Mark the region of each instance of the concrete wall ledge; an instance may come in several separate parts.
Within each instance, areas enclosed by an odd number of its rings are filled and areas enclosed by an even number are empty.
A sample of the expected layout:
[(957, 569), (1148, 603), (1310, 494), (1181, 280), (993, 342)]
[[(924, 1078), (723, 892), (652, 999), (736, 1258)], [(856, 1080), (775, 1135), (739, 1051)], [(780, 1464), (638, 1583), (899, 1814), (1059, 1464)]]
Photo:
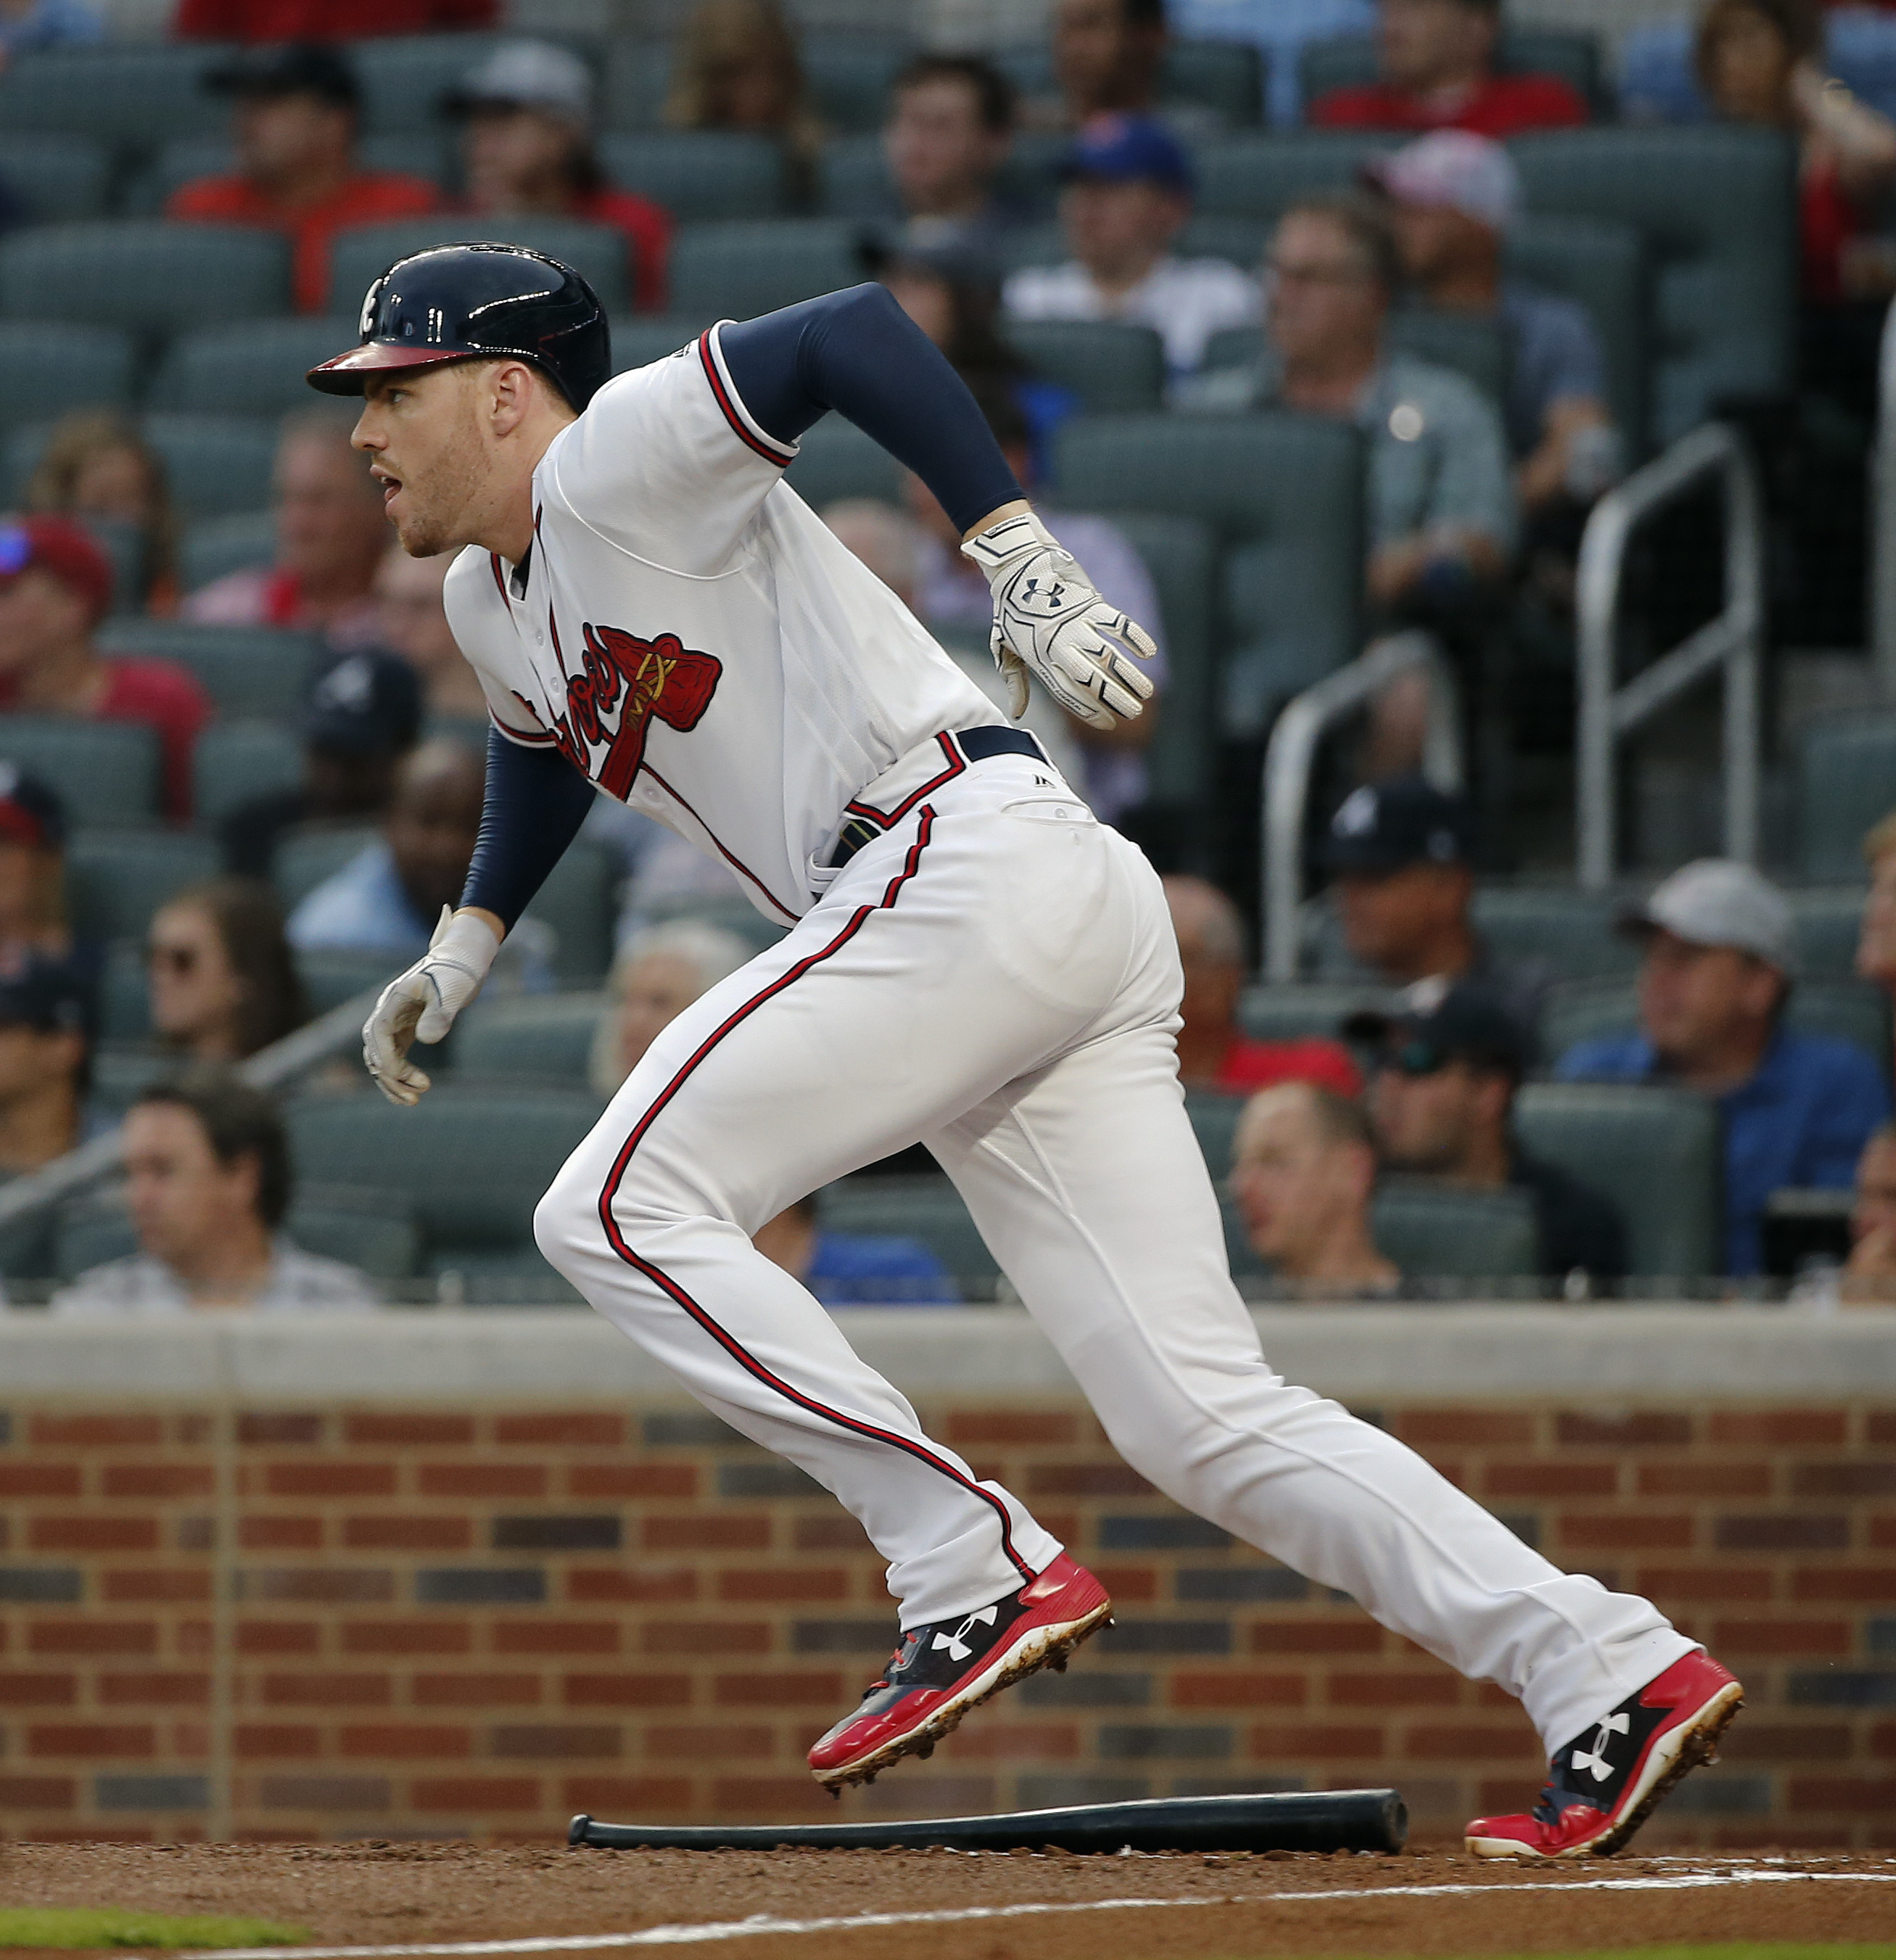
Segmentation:
[[(1359, 1403), (1382, 1398), (1722, 1395), (1755, 1400), (1875, 1396), (1896, 1390), (1896, 1309), (1854, 1309), (1824, 1316), (1777, 1307), (1474, 1306), (1271, 1309), (1253, 1314), (1269, 1361), (1285, 1377)], [(138, 1322), (63, 1322), (29, 1311), (0, 1312), (0, 1406), (5, 1399), (217, 1398), (267, 1402), (616, 1402), (677, 1392), (670, 1376), (599, 1316), (577, 1311), (436, 1310)], [(1023, 1312), (990, 1309), (854, 1309), (837, 1316), (861, 1353), (910, 1395), (1038, 1398), (1075, 1392), (1053, 1346)]]

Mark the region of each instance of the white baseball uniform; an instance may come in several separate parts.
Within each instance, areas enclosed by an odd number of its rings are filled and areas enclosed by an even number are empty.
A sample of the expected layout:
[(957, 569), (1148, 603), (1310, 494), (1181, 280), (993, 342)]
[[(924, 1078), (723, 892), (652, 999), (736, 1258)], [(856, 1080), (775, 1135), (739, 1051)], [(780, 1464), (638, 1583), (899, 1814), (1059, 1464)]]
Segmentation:
[[(731, 1426), (797, 1463), (838, 1496), (886, 1555), (905, 1628), (973, 1612), (1014, 1589), (1060, 1550), (1016, 1499), (924, 1433), (907, 1402), (856, 1356), (835, 1319), (749, 1235), (805, 1192), (921, 1139), (953, 1179), (998, 1262), (1063, 1357), (1127, 1461), (1177, 1501), (1330, 1587), (1462, 1671), (1516, 1692), (1553, 1748), (1694, 1648), (1647, 1602), (1558, 1571), (1401, 1444), (1269, 1370), (1227, 1271), (1217, 1200), (1184, 1109), (1174, 1045), (1182, 975), (1159, 880), (1039, 757), (1007, 752), (972, 760), (956, 733), (993, 725), (994, 710), (778, 477), (795, 449), (768, 435), (737, 399), (713, 332), (676, 356), (612, 381), (551, 445), (535, 477), (536, 539), (523, 576), (485, 552), (464, 552), (447, 582), (448, 615), (507, 736), (530, 745), (557, 742), (596, 784), (722, 856), (788, 936), (687, 1009), (656, 1041), (540, 1203), (536, 1235), (551, 1263)], [(848, 815), (873, 835), (837, 871), (827, 864)]]

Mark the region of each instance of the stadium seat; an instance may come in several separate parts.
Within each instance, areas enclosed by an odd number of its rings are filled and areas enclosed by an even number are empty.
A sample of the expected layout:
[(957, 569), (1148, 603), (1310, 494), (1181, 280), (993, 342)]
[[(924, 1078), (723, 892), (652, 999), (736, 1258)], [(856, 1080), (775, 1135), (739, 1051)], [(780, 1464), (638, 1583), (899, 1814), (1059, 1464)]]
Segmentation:
[(275, 628), (202, 626), (186, 622), (128, 619), (109, 624), (100, 634), (100, 647), (113, 654), (157, 656), (188, 667), (214, 699), (221, 714), (234, 717), (288, 717), (295, 714), (320, 647), (314, 635)]
[(353, 317), (294, 317), (201, 326), (171, 341), (153, 378), (146, 401), (150, 409), (174, 413), (272, 416), (319, 403), (304, 379), (307, 369), (357, 343), (361, 336)]
[[(177, 1055), (148, 1042), (135, 1045), (103, 1043), (92, 1055), (87, 1098), (88, 1106), (100, 1116), (117, 1122), (138, 1095), (154, 1082), (177, 1071), (181, 1064)], [(129, 1242), (121, 1251), (92, 1253), (84, 1258), (84, 1265), (94, 1265), (132, 1249)], [(62, 1271), (67, 1270), (62, 1256)]]
[[(337, 950), (296, 953), (295, 965), (312, 1013), (318, 1017), (383, 986), (409, 963), (374, 950)], [(440, 1051), (431, 1048), (424, 1052), (432, 1055)]]
[(81, 829), (71, 840), (67, 851), (67, 899), (75, 934), (81, 938), (103, 942), (142, 935), (155, 911), (180, 888), (215, 875), (221, 867), (215, 841), (201, 834), (152, 828), (115, 831), (95, 828)]
[(1842, 882), (1859, 880), (1867, 874), (1861, 848), (1866, 832), (1896, 808), (1896, 718), (1859, 714), (1816, 723), (1802, 737), (1798, 776), (1798, 809), (1801, 873), (1808, 880)]
[(1785, 892), (1794, 915), (1799, 976), (1805, 980), (1847, 982), (1856, 978), (1855, 957), (1860, 935), (1865, 896), (1861, 887), (1793, 887)]
[(1539, 1266), (1538, 1231), (1530, 1199), (1519, 1190), (1479, 1191), (1460, 1188), (1429, 1180), (1389, 1178), (1380, 1183), (1371, 1206), (1372, 1231), (1377, 1245), (1407, 1279), (1444, 1282), (1523, 1281), (1534, 1277)]
[(1693, 59), (1694, 24), (1688, 19), (1654, 21), (1631, 27), (1621, 39), (1619, 52), (1619, 91), (1621, 117), (1635, 125), (1692, 123), (1704, 120), (1707, 108), (1697, 84)]
[(674, 240), (670, 267), (670, 307), (674, 315), (705, 324), (723, 317), (743, 319), (859, 282), (864, 276), (853, 228), (838, 221), (801, 218), (767, 223), (736, 222), (684, 227)]
[[(160, 217), (173, 192), (199, 178), (234, 174), (237, 161), (234, 145), (221, 133), (196, 135), (167, 143), (129, 183), (119, 202), (122, 215), (132, 217)], [(448, 180), (449, 151), (441, 133), (427, 129), (368, 135), (358, 147), (361, 163), (370, 171), (398, 173), (444, 184)]]
[(1538, 133), (1512, 143), (1533, 214), (1589, 218), (1631, 225), (1643, 234), (1653, 264), (1656, 361), (1652, 397), (1652, 434), (1663, 444), (1704, 420), (1724, 394), (1775, 393), (1789, 383), (1793, 368), (1797, 262), (1796, 152), (1788, 139), (1772, 131), (1719, 126), (1680, 129), (1597, 129)]
[(479, 217), (450, 212), (348, 228), (337, 233), (331, 256), (331, 286), (339, 303), (361, 296), (395, 260), (437, 245), (473, 240), (515, 243), (546, 253), (571, 266), (590, 282), (609, 312), (628, 305), (630, 247), (625, 234), (612, 227), (555, 216)]
[(1162, 407), (1165, 374), (1164, 347), (1156, 332), (1148, 327), (1113, 322), (1010, 321), (1004, 323), (1004, 338), (1038, 374), (1078, 394), (1083, 412), (1093, 415), (1156, 410)]
[(1182, 256), (1222, 258), (1248, 274), (1255, 275), (1268, 247), (1273, 227), (1270, 221), (1253, 218), (1201, 215), (1193, 218), (1180, 235), (1177, 249)]
[[(1874, 1058), (1885, 1074), (1890, 1068), (1891, 1051), (1889, 1002), (1885, 996), (1866, 983), (1851, 981), (1800, 981), (1792, 992), (1786, 1013), (1786, 1024), (1796, 1031), (1852, 1042)], [(1637, 1025), (1637, 1002), (1630, 983), (1578, 981), (1557, 987), (1543, 1019), (1544, 1052), (1551, 1063), (1579, 1041), (1632, 1031)]]
[(571, 988), (596, 986), (611, 963), (616, 912), (614, 892), (621, 874), (611, 854), (589, 842), (580, 841), (568, 848), (523, 915), (548, 927), (555, 936), (552, 963), (562, 986)]
[(104, 1042), (128, 1043), (148, 1042), (151, 1036), (148, 982), (144, 945), (137, 942), (124, 942), (107, 947), (99, 991), (99, 1037)]
[(1482, 886), (1475, 892), (1472, 915), (1477, 929), (1494, 955), (1503, 962), (1533, 963), (1549, 969), (1565, 981), (1629, 976), (1638, 963), (1638, 947), (1614, 931), (1625, 895), (1596, 893), (1572, 886)]
[(663, 206), (677, 222), (771, 218), (783, 211), (787, 196), (784, 151), (780, 145), (766, 136), (741, 132), (705, 130), (611, 134), (600, 138), (598, 156), (606, 178), (616, 186), (649, 198)]
[(1385, 1010), (1393, 1005), (1395, 996), (1372, 985), (1347, 981), (1312, 981), (1253, 985), (1245, 990), (1239, 1001), (1239, 1017), (1245, 1035), (1258, 1040), (1287, 1041), (1316, 1037), (1340, 1039), (1341, 1024), (1348, 1014), (1363, 1010)]
[(11, 375), (32, 376), (32, 386), (0, 389), (0, 434), (84, 408), (125, 408), (129, 405), (133, 390), (134, 351), (130, 338), (119, 329), (70, 323), (53, 323), (0, 320), (0, 368)]
[(603, 128), (646, 134), (659, 127), (669, 82), (670, 51), (664, 43), (652, 40), (620, 37), (607, 43), (603, 84), (598, 97)]
[(1210, 784), (1216, 721), (1217, 548), (1210, 529), (1198, 518), (1151, 512), (1121, 512), (1114, 520), (1140, 556), (1157, 592), (1169, 676), (1164, 705), (1146, 756), (1151, 797), (1158, 802), (1197, 804), (1204, 802)]
[(479, 1003), (463, 1017), (457, 1029), (455, 1069), (457, 1082), (513, 1077), (576, 1087), (585, 1087), (591, 1049), (601, 1016), (607, 1010), (606, 997), (597, 993), (570, 993), (548, 997), (523, 997)]
[(370, 132), (402, 132), (441, 118), (444, 100), (500, 43), (501, 37), (488, 33), (455, 33), (366, 38), (352, 43), (350, 51), (361, 90), (363, 127)]
[(309, 824), (286, 834), (275, 851), (272, 877), (286, 911), (291, 910), (310, 891), (352, 860), (377, 838), (380, 832), (372, 826), (349, 824)]
[(196, 517), (253, 513), (269, 507), (278, 434), (274, 425), (260, 418), (231, 415), (160, 414), (146, 416), (142, 425), (145, 434), (164, 463), (173, 501), (185, 512)]
[(887, 218), (891, 196), (881, 136), (874, 133), (834, 138), (824, 145), (817, 164), (817, 205), (822, 213), (834, 218)]
[(1199, 186), (1195, 208), (1205, 215), (1247, 218), (1274, 223), (1288, 205), (1307, 194), (1350, 189), (1363, 164), (1399, 146), (1401, 138), (1377, 132), (1310, 131), (1236, 138), (1203, 145), (1195, 155)]
[(103, 145), (80, 135), (0, 128), (0, 181), (18, 199), (31, 223), (46, 224), (79, 221), (103, 217), (111, 166), (110, 154)]
[(831, 126), (850, 133), (879, 129), (887, 113), (889, 84), (916, 51), (907, 40), (855, 33), (817, 32), (804, 37), (801, 58), (816, 113)]
[(1187, 1113), (1214, 1181), (1222, 1182), (1230, 1173), (1237, 1127), (1247, 1100), (1244, 1096), (1208, 1091), (1188, 1092), (1185, 1099)]
[(145, 724), (122, 721), (84, 720), (66, 715), (0, 714), (0, 757), (47, 783), (70, 812), (83, 812), (87, 822), (107, 826), (138, 824), (151, 819), (157, 812), (160, 758), (157, 734)]
[(857, 426), (832, 413), (814, 425), (800, 439), (799, 454), (785, 473), (785, 481), (819, 513), (828, 504), (841, 498), (868, 497), (899, 504), (902, 498), (902, 467), (894, 457)]
[(204, 72), (227, 52), (216, 44), (192, 42), (136, 43), (119, 41), (93, 48), (42, 52), (14, 60), (0, 75), (0, 129), (88, 136), (122, 153), (135, 151), (200, 132), (220, 116), (220, 106), (202, 88)]
[(1722, 1270), (1722, 1147), (1719, 1115), (1715, 1102), (1680, 1088), (1596, 1083), (1531, 1083), (1523, 1088), (1516, 1101), (1514, 1121), (1522, 1144), (1531, 1154), (1562, 1169), (1615, 1203), (1627, 1224), (1630, 1274), (1640, 1278), (1695, 1279)]
[(186, 526), (178, 551), (178, 574), (183, 589), (189, 593), (237, 571), (269, 565), (275, 555), (276, 527), (274, 515), (267, 511), (199, 520)]
[(845, 1179), (826, 1186), (817, 1196), (821, 1228), (840, 1233), (876, 1236), (901, 1236), (918, 1239), (934, 1252), (966, 1294), (978, 1299), (988, 1295), (1000, 1271), (956, 1188), (946, 1179), (921, 1176)]
[(611, 348), (614, 374), (619, 374), (663, 359), (695, 339), (703, 329), (705, 322), (682, 320), (674, 314), (621, 316), (611, 324)]
[[(1504, 73), (1554, 75), (1573, 87), (1599, 115), (1608, 101), (1601, 43), (1595, 34), (1519, 26), (1504, 31), (1497, 54), (1497, 66)], [(1376, 45), (1370, 36), (1353, 36), (1309, 42), (1302, 49), (1299, 62), (1302, 100), (1309, 106), (1335, 88), (1362, 86), (1377, 79)]]
[(1509, 272), (1576, 302), (1586, 309), (1599, 340), (1606, 367), (1608, 398), (1616, 423), (1628, 440), (1636, 460), (1649, 447), (1651, 266), (1645, 239), (1634, 226), (1595, 219), (1529, 215), (1511, 232), (1506, 243), (1506, 268)]
[(193, 807), (198, 823), (214, 828), (238, 807), (261, 796), (298, 788), (303, 779), (303, 758), (300, 745), (290, 730), (276, 721), (232, 720), (212, 725), (199, 737), (193, 757)]
[(1358, 648), (1363, 528), (1362, 449), (1357, 431), (1334, 422), (1287, 414), (1212, 418), (1168, 415), (1103, 417), (1069, 422), (1056, 437), (1050, 495), (1093, 510), (1165, 511), (1202, 519), (1228, 551), (1225, 602), (1244, 638), (1220, 677), (1220, 725), (1233, 734), (1261, 728), (1273, 703), (1350, 658)]
[(422, 1271), (435, 1281), (438, 1300), (471, 1307), (521, 1308), (533, 1307), (574, 1308), (585, 1306), (584, 1298), (552, 1268), (531, 1245), (515, 1251), (496, 1252), (454, 1247), (427, 1255), (422, 1262)]
[(0, 240), (0, 313), (14, 318), (75, 320), (154, 335), (169, 333), (201, 322), (262, 316), (288, 310), (288, 247), (284, 238), (251, 228), (129, 219), (32, 228)]

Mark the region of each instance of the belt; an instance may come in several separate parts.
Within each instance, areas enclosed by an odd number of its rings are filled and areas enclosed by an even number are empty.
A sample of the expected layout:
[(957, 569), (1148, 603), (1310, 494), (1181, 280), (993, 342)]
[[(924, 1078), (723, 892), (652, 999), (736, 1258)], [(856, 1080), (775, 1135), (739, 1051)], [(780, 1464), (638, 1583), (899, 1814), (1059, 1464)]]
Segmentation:
[[(962, 765), (981, 762), (1002, 754), (1018, 754), (1051, 766), (1039, 741), (1026, 730), (1000, 725), (990, 725), (940, 735), (938, 740), (957, 754)], [(859, 851), (893, 826), (851, 806), (854, 813), (842, 826), (828, 863), (832, 869), (841, 868)], [(894, 816), (905, 815), (906, 803)]]

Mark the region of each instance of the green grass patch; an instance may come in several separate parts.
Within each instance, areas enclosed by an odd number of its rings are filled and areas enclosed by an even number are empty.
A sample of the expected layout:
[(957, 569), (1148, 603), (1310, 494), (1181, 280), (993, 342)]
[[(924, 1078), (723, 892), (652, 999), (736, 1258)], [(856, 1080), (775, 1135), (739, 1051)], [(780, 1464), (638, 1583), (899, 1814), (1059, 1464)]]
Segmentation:
[(294, 1944), (308, 1940), (307, 1929), (275, 1922), (239, 1917), (172, 1915), (110, 1909), (0, 1908), (0, 1947), (75, 1949), (210, 1949)]

